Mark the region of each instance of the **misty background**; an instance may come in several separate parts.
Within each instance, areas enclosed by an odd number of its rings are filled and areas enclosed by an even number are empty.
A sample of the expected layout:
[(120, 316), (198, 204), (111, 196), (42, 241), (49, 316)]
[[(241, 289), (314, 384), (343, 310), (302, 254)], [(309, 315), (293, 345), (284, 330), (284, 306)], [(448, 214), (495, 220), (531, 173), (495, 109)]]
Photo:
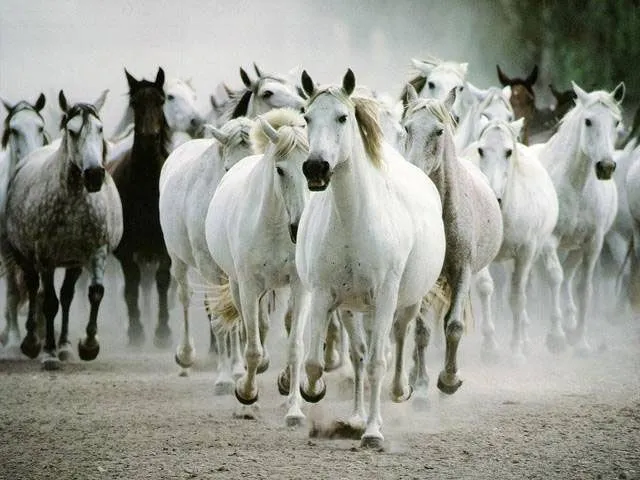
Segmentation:
[[(0, 5), (0, 97), (12, 104), (24, 98), (34, 103), (40, 91), (46, 93), (48, 118), (58, 119), (57, 93), (61, 88), (72, 101), (94, 101), (105, 87), (111, 90), (102, 114), (108, 136), (112, 133), (126, 106), (127, 86), (123, 68), (127, 68), (136, 78), (154, 79), (158, 66), (164, 67), (167, 78), (192, 79), (202, 113), (209, 112), (209, 96), (222, 80), (233, 87), (241, 87), (238, 68), (250, 69), (254, 60), (264, 72), (285, 73), (297, 66), (305, 69), (320, 83), (338, 83), (348, 67), (353, 68), (358, 83), (397, 96), (411, 74), (410, 59), (433, 55), (449, 61), (469, 62), (468, 79), (481, 89), (497, 84), (496, 63), (511, 77), (526, 77), (536, 62), (542, 67), (537, 86), (539, 108), (551, 102), (546, 86), (552, 80), (560, 90), (569, 88), (572, 77), (587, 89), (600, 88), (612, 89), (621, 79), (627, 82), (629, 100), (635, 98), (635, 84), (618, 68), (610, 68), (612, 61), (599, 51), (592, 59), (576, 53), (576, 48), (589, 48), (589, 39), (599, 45), (625, 43), (626, 37), (640, 30), (632, 30), (636, 8), (633, 0), (580, 2), (563, 2), (563, 7), (550, 2), (501, 0), (491, 1), (386, 0), (364, 1), (325, 0), (321, 1), (289, 0), (254, 1), (242, 0), (123, 1), (75, 0), (1, 0)], [(594, 11), (604, 18), (566, 31), (565, 26), (579, 23)], [(627, 18), (623, 31), (613, 28), (622, 21), (619, 16)], [(562, 43), (566, 35), (578, 35), (575, 41)], [(559, 16), (556, 11), (563, 8), (567, 11)], [(53, 132), (58, 126), (47, 125)]]

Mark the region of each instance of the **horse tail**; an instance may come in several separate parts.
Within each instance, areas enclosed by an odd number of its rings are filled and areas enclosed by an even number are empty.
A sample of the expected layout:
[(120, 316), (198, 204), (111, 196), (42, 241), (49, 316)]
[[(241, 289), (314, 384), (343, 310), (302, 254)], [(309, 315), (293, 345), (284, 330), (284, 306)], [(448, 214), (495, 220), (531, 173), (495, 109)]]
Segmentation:
[(213, 328), (219, 330), (226, 332), (230, 332), (239, 327), (240, 313), (234, 305), (229, 282), (222, 285), (211, 285), (208, 292), (205, 294), (204, 303), (208, 318)]
[[(454, 291), (446, 278), (441, 276), (433, 287), (422, 300), (424, 311), (428, 311), (430, 308), (434, 310), (435, 317), (434, 328), (441, 328), (443, 324), (445, 316), (451, 305), (451, 298)], [(472, 307), (471, 293), (470, 291), (463, 308), (463, 318), (464, 332), (468, 333), (474, 330), (475, 320)]]

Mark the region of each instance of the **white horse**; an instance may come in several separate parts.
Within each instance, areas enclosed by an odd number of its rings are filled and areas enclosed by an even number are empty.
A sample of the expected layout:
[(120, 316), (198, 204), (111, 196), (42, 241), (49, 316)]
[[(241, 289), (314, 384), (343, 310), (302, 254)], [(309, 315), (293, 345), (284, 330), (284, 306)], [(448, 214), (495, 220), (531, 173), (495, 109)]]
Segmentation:
[[(562, 270), (554, 247), (550, 240), (558, 218), (558, 201), (555, 189), (549, 174), (529, 148), (518, 141), (524, 122), (523, 118), (515, 122), (508, 123), (502, 120), (492, 120), (484, 127), (477, 142), (470, 144), (468, 158), (479, 166), (488, 179), (491, 187), (501, 207), (504, 228), (502, 245), (495, 261), (501, 262), (514, 260), (514, 268), (510, 291), (510, 304), (513, 316), (513, 326), (511, 348), (516, 361), (523, 361), (525, 343), (527, 339), (525, 329), (529, 322), (527, 312), (527, 286), (534, 261), (541, 254), (549, 275), (553, 297), (552, 326), (546, 342), (553, 347), (560, 348), (564, 343), (564, 334), (561, 327), (560, 289), (562, 280)], [(483, 296), (483, 340), (482, 352), (485, 360), (492, 360), (497, 354), (494, 323), (491, 313), (489, 298)], [(486, 269), (484, 281), (491, 282), (490, 274)]]
[[(160, 222), (168, 252), (171, 258), (171, 271), (178, 284), (180, 301), (183, 308), (183, 327), (182, 336), (176, 352), (176, 362), (186, 370), (194, 363), (196, 354), (189, 326), (189, 308), (193, 292), (189, 284), (188, 273), (189, 268), (194, 268), (206, 282), (221, 282), (220, 273), (214, 264), (206, 244), (204, 219), (211, 199), (221, 179), (227, 170), (240, 160), (252, 152), (249, 134), (253, 121), (243, 117), (229, 121), (221, 129), (211, 128), (216, 139), (196, 139), (185, 143), (171, 153), (164, 164), (160, 177), (160, 189), (159, 206)], [(233, 384), (231, 377), (233, 368), (243, 370), (243, 366), (230, 364), (231, 358), (239, 358), (239, 352), (227, 356), (227, 341), (221, 338), (217, 346), (221, 361), (218, 366), (219, 372), (215, 385), (216, 393), (226, 393)], [(237, 342), (231, 342), (230, 348), (237, 348)]]
[(472, 105), (461, 119), (459, 123), (454, 136), (454, 140), (456, 151), (460, 153), (471, 143), (478, 139), (483, 128), (492, 120), (502, 120), (506, 122), (511, 122), (514, 118), (514, 113), (510, 102), (511, 88), (508, 86), (501, 89), (497, 87), (490, 87), (484, 90), (477, 88), (467, 81), (467, 92), (474, 100)]
[(620, 209), (624, 208), (631, 219), (632, 236), (630, 240), (631, 244), (630, 255), (631, 260), (630, 265), (629, 288), (628, 296), (635, 314), (640, 308), (640, 146), (636, 146), (630, 154), (630, 159), (633, 159), (633, 163), (628, 167), (628, 171), (625, 177), (626, 205), (620, 205)]
[(242, 404), (252, 404), (258, 400), (257, 371), (263, 359), (263, 339), (259, 332), (260, 299), (271, 290), (290, 286), (293, 300), (288, 363), (288, 409), (286, 420), (288, 425), (299, 425), (305, 417), (301, 410), (302, 399), (299, 390), (303, 350), (304, 318), (301, 313), (306, 296), (296, 271), (295, 258), (295, 246), (299, 222), (309, 196), (302, 170), (303, 162), (308, 158), (308, 144), (304, 119), (297, 111), (290, 109), (276, 109), (259, 118), (259, 123), (252, 132), (253, 144), (257, 154), (243, 159), (224, 176), (211, 201), (205, 223), (207, 244), (213, 259), (229, 277), (231, 297), (241, 313), (246, 335), (245, 361), (246, 373), (236, 382), (235, 395)]
[[(41, 93), (34, 105), (22, 100), (13, 106), (4, 100), (2, 102), (8, 113), (4, 123), (1, 143), (2, 149), (0, 153), (0, 212), (4, 212), (9, 175), (9, 171), (13, 171), (20, 161), (33, 151), (47, 144), (48, 138), (45, 129), (45, 123), (41, 113), (46, 101), (45, 96)], [(6, 327), (0, 335), (0, 343), (6, 344), (7, 352), (17, 351), (20, 343), (20, 332), (18, 324), (13, 317), (8, 316)]]
[[(20, 288), (15, 275), (18, 269), (22, 272), (29, 297), (29, 308), (27, 322), (27, 334), (21, 345), (22, 352), (31, 358), (36, 358), (42, 347), (36, 331), (37, 292), (41, 285), (43, 290), (42, 312), (46, 321), (46, 338), (44, 349), (43, 366), (48, 369), (59, 368), (58, 353), (63, 360), (71, 354), (68, 333), (69, 310), (77, 279), (85, 265), (89, 268), (92, 280), (88, 290), (90, 309), (85, 338), (78, 343), (78, 350), (81, 360), (92, 360), (98, 355), (97, 322), (98, 311), (104, 292), (103, 281), (105, 260), (110, 251), (116, 247), (121, 238), (123, 230), (122, 207), (116, 186), (105, 169), (106, 147), (103, 136), (103, 126), (98, 114), (105, 100), (106, 90), (93, 105), (82, 103), (68, 105), (65, 95), (60, 90), (59, 103), (64, 114), (62, 122), (63, 136), (58, 150), (43, 148), (36, 150), (11, 172), (3, 224), (2, 255), (7, 264), (7, 315), (15, 322)], [(54, 335), (54, 321), (59, 305), (54, 286), (54, 272), (60, 266), (67, 270), (61, 290), (62, 322), (58, 352)]]
[[(306, 401), (318, 402), (325, 395), (326, 387), (323, 378), (323, 346), (330, 312), (341, 306), (348, 310), (369, 312), (372, 323), (367, 367), (371, 388), (370, 409), (361, 443), (367, 447), (379, 447), (382, 443), (380, 400), (382, 381), (386, 369), (385, 346), (392, 327), (396, 338), (396, 364), (391, 397), (398, 402), (407, 400), (412, 393), (404, 371), (403, 350), (407, 324), (417, 316), (422, 298), (434, 285), (442, 268), (445, 246), (442, 207), (437, 189), (424, 173), (404, 160), (398, 152), (383, 142), (374, 102), (368, 99), (351, 96), (355, 88), (355, 75), (348, 69), (341, 86), (317, 87), (305, 71), (302, 76), (302, 85), (309, 98), (306, 111), (310, 149), (309, 157), (303, 166), (309, 190), (326, 192), (313, 195), (300, 223), (296, 256), (297, 271), (310, 294), (311, 346), (305, 365), (307, 377), (300, 389)], [(356, 375), (356, 400), (353, 422), (362, 424), (365, 416), (362, 395), (363, 356), (359, 356), (354, 367)], [(364, 340), (351, 328), (352, 344), (362, 344)]]
[[(453, 129), (454, 123), (450, 110), (454, 101), (455, 91), (451, 91), (445, 102), (434, 99), (420, 99), (411, 85), (407, 85), (409, 105), (403, 122), (407, 133), (406, 146), (406, 158), (429, 176), (436, 186), (442, 201), (444, 226), (447, 244), (442, 276), (451, 291), (451, 302), (444, 318), (444, 331), (446, 340), (445, 365), (438, 378), (437, 386), (443, 393), (454, 394), (462, 383), (457, 369), (457, 350), (464, 327), (464, 312), (469, 300), (472, 276), (487, 268), (498, 253), (502, 240), (503, 228), (499, 205), (485, 177), (473, 164), (458, 158), (453, 142)], [(416, 342), (416, 376), (415, 385), (424, 391), (428, 383), (425, 361), (426, 340), (418, 338)], [(424, 334), (425, 328), (416, 329), (416, 335)], [(481, 295), (489, 293), (481, 290)]]
[[(563, 288), (567, 309), (564, 328), (569, 344), (576, 345), (578, 353), (589, 353), (590, 347), (585, 336), (586, 320), (590, 314), (593, 286), (593, 271), (603, 244), (604, 237), (615, 219), (617, 208), (617, 189), (611, 178), (616, 165), (614, 161), (614, 142), (618, 123), (621, 119), (620, 103), (624, 95), (624, 83), (619, 84), (612, 92), (596, 91), (587, 93), (573, 82), (573, 88), (577, 96), (575, 107), (565, 115), (557, 131), (547, 142), (532, 147), (552, 178), (559, 199), (559, 217), (553, 236), (559, 250), (567, 254), (563, 264), (564, 275)], [(573, 280), (579, 267), (583, 267), (579, 277), (578, 297), (580, 305), (577, 310), (574, 300)]]

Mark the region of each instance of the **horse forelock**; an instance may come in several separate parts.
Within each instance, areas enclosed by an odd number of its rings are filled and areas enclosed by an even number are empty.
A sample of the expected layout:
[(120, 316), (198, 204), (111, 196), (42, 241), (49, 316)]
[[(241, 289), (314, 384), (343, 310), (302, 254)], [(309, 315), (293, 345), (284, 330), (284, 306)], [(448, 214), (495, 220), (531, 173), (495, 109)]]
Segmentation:
[(447, 127), (450, 134), (452, 133), (455, 127), (456, 123), (452, 113), (445, 107), (444, 103), (436, 99), (430, 98), (419, 98), (419, 99), (411, 103), (408, 108), (407, 113), (409, 115), (413, 114), (423, 109), (432, 115), (440, 122)]
[[(278, 133), (278, 141), (275, 146), (274, 155), (278, 158), (286, 158), (294, 149), (299, 148), (306, 152), (309, 152), (309, 147), (306, 129), (306, 125), (303, 116), (297, 111), (290, 108), (273, 109), (265, 114), (261, 117), (270, 124)], [(251, 141), (254, 153), (259, 154), (264, 154), (269, 146), (270, 141), (261, 127), (259, 122), (256, 122), (252, 128), (250, 133)]]
[(481, 112), (494, 102), (496, 100), (500, 101), (513, 115), (513, 108), (509, 100), (503, 95), (502, 90), (498, 87), (489, 87), (487, 96), (483, 100), (480, 104), (478, 111)]
[(373, 98), (357, 96), (356, 95), (348, 96), (341, 87), (335, 86), (330, 86), (317, 89), (307, 102), (307, 108), (321, 95), (328, 94), (333, 96), (353, 110), (355, 118), (365, 151), (369, 159), (377, 168), (383, 164), (382, 151), (384, 136), (379, 120), (379, 109), (378, 102)]

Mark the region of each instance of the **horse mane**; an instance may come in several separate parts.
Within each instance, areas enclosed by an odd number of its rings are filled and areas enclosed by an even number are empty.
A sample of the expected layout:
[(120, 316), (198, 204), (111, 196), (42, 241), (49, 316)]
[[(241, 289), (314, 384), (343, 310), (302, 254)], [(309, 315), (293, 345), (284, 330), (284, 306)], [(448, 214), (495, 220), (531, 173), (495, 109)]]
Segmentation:
[[(309, 148), (304, 117), (296, 110), (289, 108), (272, 109), (261, 117), (270, 124), (278, 133), (278, 142), (275, 146), (275, 150), (274, 155), (278, 158), (283, 158), (287, 156), (296, 148), (301, 148), (308, 152)], [(255, 122), (251, 130), (250, 136), (253, 150), (255, 154), (264, 154), (271, 143), (261, 127), (259, 122)]]
[(219, 129), (228, 139), (224, 145), (220, 145), (221, 149), (234, 148), (242, 144), (250, 144), (251, 142), (250, 134), (255, 122), (248, 118), (243, 116), (229, 120)]
[(452, 133), (456, 126), (456, 122), (451, 112), (445, 107), (444, 103), (436, 99), (428, 98), (420, 98), (410, 104), (408, 109), (408, 113), (412, 113), (424, 108), (431, 114), (435, 116), (437, 120), (444, 124), (449, 129), (449, 133)]

